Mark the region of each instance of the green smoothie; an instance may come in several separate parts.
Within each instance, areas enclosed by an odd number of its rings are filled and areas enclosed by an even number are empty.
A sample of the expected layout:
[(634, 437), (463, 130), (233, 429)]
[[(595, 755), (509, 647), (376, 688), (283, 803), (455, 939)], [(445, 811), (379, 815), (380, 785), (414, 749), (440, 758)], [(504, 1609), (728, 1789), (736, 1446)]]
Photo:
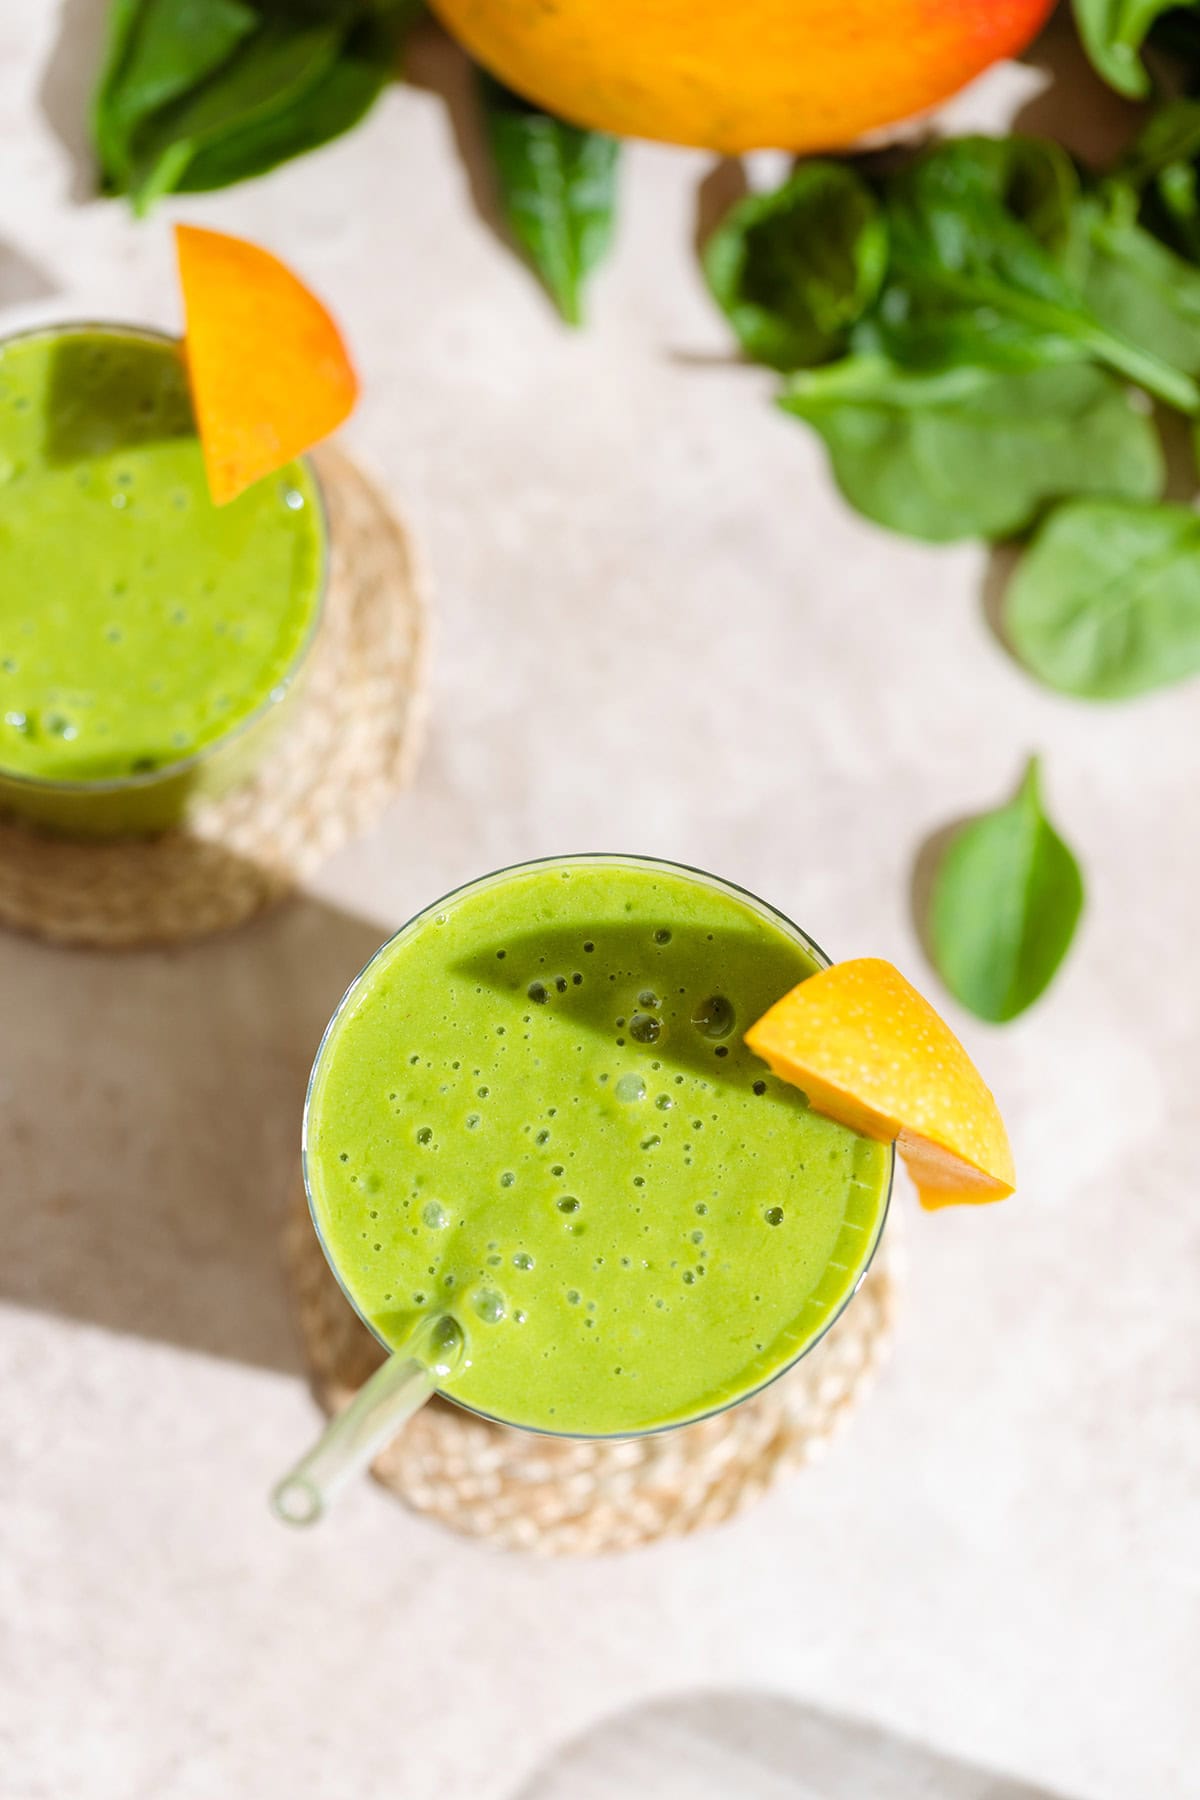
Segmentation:
[[(23, 335), (0, 343), (0, 800), (37, 814), (41, 784), (125, 785), (165, 797), (181, 765), (226, 745), (272, 713), (295, 672), (318, 616), (324, 576), (324, 533), (319, 500), (307, 466), (295, 463), (219, 510), (209, 499), (180, 348), (171, 341), (117, 328), (81, 327)], [(123, 815), (134, 828), (147, 822), (133, 803)]]
[(826, 1327), (855, 1289), (883, 1225), (892, 1151), (812, 1112), (799, 1091), (774, 1079), (742, 1043), (742, 1033), (777, 998), (820, 966), (809, 944), (778, 915), (735, 889), (670, 865), (620, 858), (572, 858), (525, 866), (465, 888), (408, 925), (367, 967), (330, 1025), (314, 1070), (305, 1124), (306, 1169), (315, 1220), (332, 1263), (355, 1306), (387, 1344), (400, 1347), (428, 1314), (452, 1313), (466, 1333), (466, 1355), (445, 1390), (458, 1402), (521, 1427), (587, 1435), (630, 1434), (699, 1417), (749, 1393), (786, 1367)]

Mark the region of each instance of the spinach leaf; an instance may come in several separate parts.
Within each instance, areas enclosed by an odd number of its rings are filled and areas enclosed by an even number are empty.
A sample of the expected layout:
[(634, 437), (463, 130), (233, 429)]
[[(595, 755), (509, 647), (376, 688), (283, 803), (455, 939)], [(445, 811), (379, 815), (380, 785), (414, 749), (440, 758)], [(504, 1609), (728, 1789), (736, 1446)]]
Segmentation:
[(876, 314), (855, 337), (856, 348), (880, 348), (898, 361), (922, 368), (965, 362), (1007, 368), (1032, 368), (1081, 360), (1099, 361), (1181, 411), (1200, 411), (1200, 385), (1161, 357), (1106, 328), (1092, 312), (1080, 290), (1074, 214), (1074, 174), (1068, 161), (1055, 147), (1027, 140), (963, 138), (935, 146), (902, 172), (890, 185), (887, 209), (891, 243), (890, 277)]
[(542, 280), (565, 322), (580, 325), (585, 281), (609, 249), (614, 229), (619, 141), (612, 136), (571, 126), (534, 107), (487, 76), (481, 78), (485, 117), (500, 198), (510, 229)]
[(311, 22), (299, 24), (283, 15), (265, 22), (213, 79), (202, 83), (179, 102), (160, 112), (136, 140), (136, 156), (128, 187), (136, 210), (144, 213), (155, 199), (177, 186), (190, 162), (206, 144), (219, 143), (225, 135), (259, 124), (276, 110), (300, 100), (331, 68), (340, 49), (342, 32), (338, 23)]
[(134, 145), (139, 129), (162, 107), (176, 100), (219, 68), (259, 25), (258, 13), (238, 0), (118, 0), (109, 16), (107, 54), (93, 109), (94, 131), (103, 177), (118, 190), (128, 183), (134, 159)]
[(1044, 683), (1063, 692), (1094, 700), (1125, 698), (1200, 673), (1200, 515), (1185, 506), (1128, 504), (1115, 501), (1081, 501), (1061, 507), (1049, 517), (1018, 569), (1007, 593), (1004, 621), (1007, 634), (1020, 659)]
[(951, 994), (977, 1016), (992, 1023), (1008, 1022), (1029, 1007), (1045, 990), (1068, 950), (1083, 907), (1083, 878), (1074, 856), (1050, 824), (1041, 804), (1038, 760), (1031, 759), (1021, 788), (1013, 802), (973, 821), (954, 837), (935, 875), (928, 925), (933, 961)]
[(1140, 53), (1150, 29), (1162, 14), (1178, 6), (1180, 0), (1073, 0), (1076, 25), (1085, 49), (1095, 69), (1109, 85), (1130, 98), (1143, 98), (1151, 92), (1151, 80)]
[(349, 33), (337, 57), (321, 76), (287, 102), (239, 128), (229, 130), (197, 149), (176, 184), (179, 191), (211, 190), (262, 174), (286, 161), (317, 148), (348, 131), (364, 117), (393, 76), (397, 63), (398, 29), (402, 15), (416, 10), (410, 6), (393, 6), (364, 20)]
[(1081, 289), (1094, 316), (1108, 329), (1193, 376), (1200, 373), (1200, 271), (1135, 222), (1136, 199), (1128, 190), (1112, 187), (1104, 199), (1087, 199), (1079, 209), (1081, 228), (1086, 238), (1086, 266)]
[(93, 110), (93, 134), (106, 186), (127, 193), (140, 213), (166, 191), (228, 185), (329, 140), (361, 118), (390, 76), (403, 27), (416, 9), (416, 0), (114, 0), (105, 63)]
[(1151, 420), (1135, 409), (1124, 387), (1101, 370), (1082, 364), (1009, 373), (963, 365), (937, 374), (903, 371), (879, 358), (861, 357), (791, 377), (781, 396), (782, 407), (810, 423), (825, 441), (838, 485), (851, 504), (874, 521), (907, 535), (935, 542), (974, 536), (1001, 538), (1026, 528), (1048, 504), (1064, 495), (1091, 492), (1152, 499), (1162, 490), (1162, 452)]
[(709, 288), (731, 324), (745, 351), (758, 361), (785, 370), (823, 363), (847, 349), (849, 328), (862, 316), (882, 286), (887, 264), (887, 233), (879, 205), (869, 186), (846, 164), (816, 159), (802, 164), (774, 193), (750, 196), (732, 209), (705, 244), (703, 262)]

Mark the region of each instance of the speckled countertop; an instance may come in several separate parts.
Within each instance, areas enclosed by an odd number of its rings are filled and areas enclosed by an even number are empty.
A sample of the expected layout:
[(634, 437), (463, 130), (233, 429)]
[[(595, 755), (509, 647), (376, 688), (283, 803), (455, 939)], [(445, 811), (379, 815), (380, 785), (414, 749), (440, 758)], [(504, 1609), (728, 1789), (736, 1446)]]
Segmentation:
[[(435, 714), (417, 785), (295, 905), (236, 935), (173, 954), (75, 955), (0, 936), (0, 1414), (0, 1794), (7, 1800), (341, 1800), (488, 1800), (619, 1791), (545, 1773), (563, 1745), (636, 1708), (679, 1702), (664, 1743), (718, 1716), (695, 1696), (716, 1689), (771, 1739), (763, 1695), (900, 1734), (929, 1752), (900, 1794), (957, 1794), (928, 1757), (981, 1765), (1087, 1800), (1166, 1800), (1197, 1793), (1197, 1416), (1200, 758), (1196, 684), (1108, 710), (1064, 703), (1023, 678), (990, 635), (982, 597), (996, 578), (975, 548), (925, 549), (874, 531), (837, 501), (814, 441), (768, 405), (769, 380), (731, 364), (691, 250), (706, 157), (641, 146), (627, 158), (621, 240), (582, 337), (563, 332), (478, 209), (460, 65), (434, 42), (356, 136), (261, 183), (132, 222), (118, 205), (87, 202), (80, 125), (102, 0), (8, 0), (0, 12), (0, 305), (176, 322), (168, 218), (175, 212), (263, 240), (294, 260), (341, 313), (367, 381), (348, 442), (380, 473), (420, 536), (436, 581)], [(1006, 793), (1031, 748), (1043, 751), (1050, 806), (1087, 865), (1091, 903), (1074, 955), (1043, 1005), (1002, 1033), (950, 1014), (987, 1070), (1012, 1123), (1023, 1193), (1011, 1206), (907, 1220), (911, 1271), (895, 1358), (837, 1452), (722, 1533), (600, 1564), (541, 1564), (476, 1548), (414, 1518), (364, 1482), (319, 1534), (288, 1534), (267, 1516), (264, 1489), (315, 1426), (277, 1264), (277, 1218), (296, 1152), (303, 1080), (323, 1022), (347, 979), (402, 916), (482, 868), (557, 849), (640, 848), (724, 871), (780, 904), (839, 955), (876, 951), (928, 981), (909, 911), (913, 859), (931, 833)], [(1087, 107), (1052, 44), (1049, 66), (998, 71), (955, 105), (955, 120), (1066, 124), (1087, 149), (1118, 123), (1116, 101)], [(741, 1783), (749, 1795), (795, 1795), (780, 1747), (773, 1774)], [(654, 1776), (656, 1794), (686, 1794), (683, 1757)], [(831, 1775), (811, 1792), (864, 1799)]]

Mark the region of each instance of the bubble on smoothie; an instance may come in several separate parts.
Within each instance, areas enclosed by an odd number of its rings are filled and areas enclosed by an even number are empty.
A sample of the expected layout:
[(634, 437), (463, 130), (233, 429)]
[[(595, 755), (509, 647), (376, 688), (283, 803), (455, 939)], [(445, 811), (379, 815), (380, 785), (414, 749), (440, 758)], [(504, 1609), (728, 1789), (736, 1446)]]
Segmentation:
[(445, 1228), (449, 1225), (450, 1219), (448, 1212), (439, 1202), (432, 1200), (426, 1203), (422, 1210), (422, 1221), (429, 1229), (440, 1230)]
[(672, 934), (670, 930), (666, 928), (660, 928), (654, 932), (654, 941), (660, 945), (665, 945), (671, 942)]
[(548, 993), (544, 983), (536, 980), (529, 984), (527, 991), (527, 997), (534, 1003), (540, 1005), (545, 1004), (548, 998)]
[(477, 1113), (471, 1113), (466, 1116), (465, 1124), (468, 1129), (473, 1129), (477, 1128), (481, 1121), (481, 1116)]
[(427, 1146), (433, 1142), (433, 1129), (427, 1125), (417, 1129), (416, 1136), (417, 1143), (423, 1146)]
[(566, 1296), (568, 1303), (574, 1305), (579, 1305), (581, 1298), (580, 1291), (573, 1289), (569, 1289)]
[(697, 1004), (691, 1015), (691, 1023), (704, 1037), (716, 1040), (728, 1037), (735, 1025), (735, 1013), (732, 1004), (725, 995), (717, 993), (709, 996)]
[(298, 511), (303, 509), (305, 505), (305, 499), (303, 494), (295, 488), (290, 486), (285, 486), (282, 490), (281, 496), (284, 506), (291, 511)]
[(572, 1214), (580, 1211), (580, 1200), (571, 1194), (560, 1198), (556, 1203), (557, 1210), (565, 1214)]
[(752, 1085), (752, 1090), (755, 1095), (760, 1096), (765, 1095), (768, 1086), (764, 1080), (756, 1080)]
[(515, 1184), (516, 1177), (514, 1172), (510, 1171), (504, 1171), (500, 1176), (500, 1186), (507, 1188)]
[(536, 1134), (535, 1143), (542, 1147), (549, 1142), (551, 1134), (548, 1129), (543, 1128)]
[(649, 1150), (658, 1147), (661, 1143), (661, 1137), (657, 1134), (651, 1134), (640, 1143), (643, 1150)]
[(696, 1279), (695, 1271), (688, 1269), (683, 1271), (682, 1279), (685, 1284), (689, 1285), (693, 1285)]
[(636, 1103), (644, 1098), (646, 1090), (645, 1083), (641, 1076), (631, 1072), (621, 1076), (615, 1085), (614, 1092), (619, 1101), (626, 1104)]
[(636, 1042), (646, 1044), (657, 1042), (662, 1033), (662, 1022), (652, 1014), (638, 1011), (634, 1013), (630, 1019), (629, 1028), (630, 1035)]
[(661, 1111), (670, 1110), (674, 1104), (670, 1096), (664, 1093), (657, 1096), (655, 1102), (656, 1108)]
[(763, 1217), (767, 1223), (772, 1226), (777, 1226), (783, 1223), (784, 1219), (784, 1212), (782, 1208), (778, 1206), (774, 1206), (765, 1210)]
[(535, 1265), (535, 1259), (529, 1252), (519, 1251), (514, 1253), (512, 1260), (513, 1266), (520, 1270), (527, 1271), (533, 1269)]

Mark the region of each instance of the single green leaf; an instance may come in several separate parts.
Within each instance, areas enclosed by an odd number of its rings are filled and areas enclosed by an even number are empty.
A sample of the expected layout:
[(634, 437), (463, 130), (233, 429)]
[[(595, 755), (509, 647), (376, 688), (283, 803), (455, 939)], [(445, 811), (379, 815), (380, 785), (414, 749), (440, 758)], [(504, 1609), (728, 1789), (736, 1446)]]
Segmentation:
[(285, 162), (317, 148), (348, 131), (364, 117), (396, 72), (401, 38), (416, 6), (400, 5), (363, 22), (351, 32), (329, 70), (291, 102), (239, 130), (232, 130), (201, 148), (191, 157), (176, 184), (179, 191), (213, 190), (262, 174)]
[(1200, 271), (1134, 221), (1134, 196), (1127, 190), (1111, 187), (1104, 199), (1089, 199), (1080, 206), (1081, 226), (1086, 238), (1086, 267), (1081, 288), (1092, 314), (1107, 328), (1129, 342), (1152, 352), (1190, 375), (1200, 374)]
[(1129, 504), (1116, 501), (1080, 501), (1061, 507), (1048, 518), (1016, 572), (1006, 598), (1003, 624), (1018, 657), (1040, 680), (1059, 691), (1094, 700), (1126, 698), (1200, 673), (1200, 515), (1186, 506)]
[(846, 164), (816, 159), (802, 164), (776, 192), (748, 197), (730, 211), (705, 244), (703, 266), (711, 292), (726, 315), (745, 351), (756, 360), (784, 370), (823, 363), (846, 350), (849, 328), (863, 315), (882, 285), (887, 265), (887, 233), (879, 205), (869, 186)]
[(1074, 856), (1046, 818), (1041, 802), (1038, 761), (1031, 759), (1020, 791), (1012, 802), (971, 822), (955, 835), (935, 872), (928, 925), (933, 961), (949, 992), (979, 1018), (994, 1023), (1008, 1022), (1029, 1007), (1048, 986), (1068, 950), (1083, 907), (1083, 878)]
[(1119, 92), (1134, 99), (1147, 97), (1151, 89), (1150, 77), (1140, 54), (1149, 31), (1162, 14), (1178, 5), (1180, 0), (1073, 0), (1076, 24), (1085, 49), (1094, 67), (1104, 80)]
[(343, 18), (308, 20), (282, 15), (268, 19), (218, 71), (177, 103), (159, 111), (135, 137), (133, 166), (128, 185), (136, 209), (143, 212), (163, 193), (178, 185), (190, 161), (203, 149), (236, 132), (257, 126), (311, 92), (332, 68), (344, 38)]
[(532, 107), (486, 76), (482, 84), (487, 129), (501, 201), (509, 226), (568, 324), (581, 324), (585, 281), (609, 249), (615, 222), (619, 140), (605, 134), (577, 128)]
[(1135, 408), (1125, 388), (1101, 370), (1083, 364), (1013, 373), (961, 366), (935, 375), (900, 370), (880, 359), (854, 358), (792, 377), (783, 390), (781, 405), (813, 426), (826, 442), (837, 483), (850, 503), (871, 519), (906, 535), (936, 542), (978, 536), (1000, 539), (1027, 528), (1045, 507), (1064, 495), (1096, 492), (1152, 499), (1162, 491), (1162, 452), (1151, 420)]
[(240, 43), (260, 25), (259, 14), (240, 0), (117, 0), (109, 16), (105, 61), (93, 105), (93, 133), (102, 173), (109, 184), (122, 189), (129, 180), (137, 131), (154, 113), (195, 88), (230, 58)]
[(1033, 140), (965, 138), (944, 142), (921, 155), (892, 181), (886, 197), (892, 256), (888, 282), (876, 312), (854, 336), (855, 349), (881, 349), (897, 361), (921, 368), (964, 362), (1011, 368), (1050, 366), (1077, 360), (1099, 361), (1181, 411), (1200, 411), (1200, 385), (1161, 356), (1123, 338), (1097, 320), (1080, 291), (1073, 170), (1061, 150)]

